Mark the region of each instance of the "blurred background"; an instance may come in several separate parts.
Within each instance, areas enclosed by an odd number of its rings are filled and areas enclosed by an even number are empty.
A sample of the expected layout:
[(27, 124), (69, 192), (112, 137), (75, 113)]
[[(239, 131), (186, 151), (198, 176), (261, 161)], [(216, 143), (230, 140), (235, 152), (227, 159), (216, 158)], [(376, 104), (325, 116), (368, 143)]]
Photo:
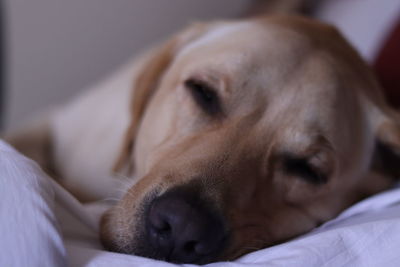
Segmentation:
[[(262, 13), (264, 4), (280, 4), (290, 2), (301, 2), (297, 0), (246, 0), (113, 0), (70, 0), (66, 1), (56, 0), (2, 0), (0, 4), (1, 20), (1, 77), (0, 115), (3, 128), (14, 128), (34, 113), (51, 105), (64, 102), (80, 91), (106, 76), (128, 61), (136, 54), (153, 44), (164, 39), (190, 22), (222, 18), (237, 18), (252, 13)], [(337, 25), (368, 62), (375, 66), (382, 50), (400, 18), (400, 0), (311, 0), (306, 2), (313, 15), (323, 20)]]

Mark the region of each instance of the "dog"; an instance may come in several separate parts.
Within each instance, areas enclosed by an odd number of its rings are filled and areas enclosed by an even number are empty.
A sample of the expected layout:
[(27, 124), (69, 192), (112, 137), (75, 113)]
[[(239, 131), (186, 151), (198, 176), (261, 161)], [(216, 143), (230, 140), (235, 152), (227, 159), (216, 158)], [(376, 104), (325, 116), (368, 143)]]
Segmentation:
[(118, 79), (125, 82), (110, 82), (101, 89), (91, 90), (65, 106), (57, 108), (42, 119), (9, 136), (7, 140), (22, 152), (36, 160), (66, 188), (84, 202), (110, 197), (121, 175), (130, 179), (130, 186), (115, 206), (105, 213), (101, 221), (101, 240), (108, 250), (180, 263), (207, 263), (220, 260), (232, 260), (248, 252), (281, 243), (306, 232), (333, 218), (344, 209), (363, 198), (389, 188), (399, 175), (399, 159), (400, 137), (399, 114), (386, 104), (380, 87), (370, 70), (357, 53), (333, 26), (299, 16), (274, 15), (240, 20), (193, 24), (138, 59), (127, 75)]

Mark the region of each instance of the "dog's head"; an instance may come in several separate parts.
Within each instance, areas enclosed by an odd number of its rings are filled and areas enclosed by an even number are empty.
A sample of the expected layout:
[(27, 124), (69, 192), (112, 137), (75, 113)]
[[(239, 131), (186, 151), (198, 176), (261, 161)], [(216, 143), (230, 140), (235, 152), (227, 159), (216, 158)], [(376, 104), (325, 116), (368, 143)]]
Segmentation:
[(117, 167), (133, 170), (135, 176), (140, 178), (127, 192), (120, 202), (102, 218), (102, 242), (111, 250), (178, 262), (204, 263), (217, 260), (233, 259), (247, 252), (281, 242), (312, 229), (363, 197), (387, 188), (399, 172), (395, 168), (400, 141), (399, 126), (394, 121), (397, 116), (384, 103), (379, 87), (365, 64), (356, 53), (333, 27), (306, 19), (294, 17), (272, 17), (236, 22), (223, 22), (195, 25), (177, 35), (153, 53), (142, 66), (135, 85), (132, 109), (132, 119)]

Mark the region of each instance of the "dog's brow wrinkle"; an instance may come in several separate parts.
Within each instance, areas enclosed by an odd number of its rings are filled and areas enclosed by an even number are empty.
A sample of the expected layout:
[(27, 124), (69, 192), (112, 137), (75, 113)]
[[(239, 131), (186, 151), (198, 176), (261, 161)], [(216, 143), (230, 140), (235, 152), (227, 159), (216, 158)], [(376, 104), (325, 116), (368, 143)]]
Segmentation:
[(227, 34), (231, 34), (235, 32), (239, 32), (243, 30), (243, 28), (250, 27), (254, 23), (248, 22), (240, 22), (236, 23), (227, 25), (220, 25), (211, 30), (203, 36), (191, 43), (184, 47), (178, 55), (182, 56), (197, 48), (208, 44), (209, 43), (221, 38)]

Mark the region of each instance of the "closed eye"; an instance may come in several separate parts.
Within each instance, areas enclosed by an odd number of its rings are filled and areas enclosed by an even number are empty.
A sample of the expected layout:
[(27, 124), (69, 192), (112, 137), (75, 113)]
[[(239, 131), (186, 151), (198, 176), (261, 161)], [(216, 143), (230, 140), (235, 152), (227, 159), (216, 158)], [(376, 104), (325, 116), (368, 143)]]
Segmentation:
[(298, 157), (291, 155), (285, 155), (283, 164), (284, 170), (287, 174), (296, 176), (302, 179), (307, 182), (315, 185), (319, 185), (327, 183), (327, 176), (320, 170), (316, 167), (311, 165), (307, 158)]
[(184, 82), (185, 89), (186, 87), (191, 94), (195, 102), (203, 111), (209, 115), (215, 115), (221, 112), (221, 107), (219, 97), (214, 88), (209, 85), (205, 82), (199, 80), (193, 79), (189, 79)]

